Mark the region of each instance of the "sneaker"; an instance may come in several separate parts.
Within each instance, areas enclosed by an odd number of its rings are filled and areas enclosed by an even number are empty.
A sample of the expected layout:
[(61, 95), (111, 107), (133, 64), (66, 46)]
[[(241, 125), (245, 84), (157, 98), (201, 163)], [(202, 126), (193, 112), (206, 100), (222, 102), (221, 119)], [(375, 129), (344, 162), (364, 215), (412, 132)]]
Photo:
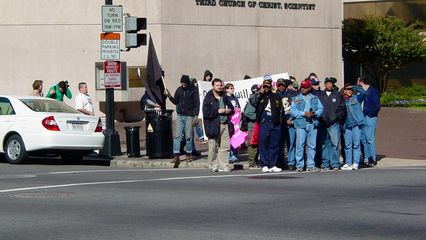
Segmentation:
[(291, 171), (295, 171), (296, 169), (296, 167), (294, 166), (288, 166), (288, 170)]
[(317, 172), (316, 168), (307, 168), (306, 171), (309, 172)]
[(352, 165), (344, 164), (341, 168), (341, 170), (353, 170)]
[(340, 170), (339, 167), (333, 167), (332, 170), (335, 171), (339, 171)]
[(303, 168), (297, 168), (296, 171), (299, 172), (303, 172)]
[(226, 167), (226, 168), (223, 169), (219, 169), (218, 172), (230, 172), (231, 170), (230, 169)]
[(262, 167), (261, 171), (263, 172), (261, 173), (266, 173), (270, 172), (270, 169), (269, 168), (265, 166), (266, 167)]
[(353, 164), (352, 167), (353, 170), (358, 170), (359, 169), (359, 165), (357, 164)]
[(210, 171), (213, 172), (218, 172), (218, 169), (216, 168), (210, 168)]
[(171, 163), (178, 163), (180, 161), (179, 154), (175, 154), (173, 160), (172, 158)]
[(188, 162), (192, 162), (191, 154), (186, 154), (186, 158), (185, 161)]
[(282, 170), (282, 169), (275, 166), (270, 169), (268, 170), (271, 172), (278, 173), (276, 172), (281, 172)]
[(368, 167), (375, 167), (377, 164), (377, 162), (375, 161), (371, 162), (369, 162), (368, 165)]
[(330, 169), (330, 167), (321, 167), (320, 171), (329, 171)]
[(249, 166), (249, 169), (252, 170), (256, 170), (261, 169), (259, 166), (255, 165), (251, 166)]

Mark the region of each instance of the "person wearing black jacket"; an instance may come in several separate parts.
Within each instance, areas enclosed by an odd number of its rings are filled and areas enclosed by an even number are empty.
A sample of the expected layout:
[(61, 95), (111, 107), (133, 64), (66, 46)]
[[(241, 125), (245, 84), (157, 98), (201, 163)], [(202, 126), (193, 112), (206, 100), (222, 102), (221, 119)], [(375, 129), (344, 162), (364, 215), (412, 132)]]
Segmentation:
[(234, 114), (234, 108), (228, 96), (224, 92), (223, 81), (217, 78), (212, 81), (212, 89), (205, 96), (202, 107), (205, 133), (208, 138), (208, 159), (210, 171), (215, 172), (231, 172), (228, 166), (230, 153), (230, 138), (234, 133), (234, 127), (229, 118)]
[[(292, 84), (292, 80), (286, 79), (281, 78), (277, 80), (277, 94), (281, 95), (283, 106), (282, 117), (281, 130), (280, 153), (277, 163), (277, 167), (283, 168), (287, 166), (286, 162), (284, 158), (284, 146), (286, 146), (288, 154), (291, 150), (290, 147), (289, 124), (291, 125), (291, 115), (290, 110), (291, 98), (295, 93), (287, 87)], [(293, 166), (289, 165), (288, 168), (290, 170), (295, 170), (293, 162)]]
[(280, 152), (281, 132), (281, 122), (283, 105), (281, 96), (276, 93), (272, 93), (271, 89), (272, 85), (272, 79), (270, 75), (265, 75), (260, 95), (259, 96), (256, 108), (256, 121), (260, 124), (259, 137), (259, 149), (261, 162), (262, 172), (281, 172), (282, 169), (276, 166)]
[(174, 140), (173, 148), (174, 156), (172, 163), (179, 162), (181, 140), (183, 135), (186, 140), (186, 161), (188, 162), (192, 161), (191, 157), (192, 149), (193, 126), (194, 117), (198, 116), (200, 106), (198, 92), (195, 88), (190, 82), (189, 76), (185, 75), (182, 75), (181, 80), (181, 86), (177, 88), (174, 97), (168, 96), (172, 103), (176, 105), (177, 118), (176, 119), (176, 134)]
[(346, 114), (346, 110), (342, 95), (334, 88), (336, 81), (336, 79), (332, 77), (327, 77), (324, 82), (325, 86), (325, 90), (319, 96), (321, 102), (324, 108), (322, 116), (320, 120), (320, 128), (321, 128), (319, 136), (321, 139), (322, 146), (322, 150), (321, 159), (322, 159), (321, 168), (326, 169), (330, 168), (337, 171), (340, 167), (339, 154), (340, 128), (340, 122), (345, 119)]

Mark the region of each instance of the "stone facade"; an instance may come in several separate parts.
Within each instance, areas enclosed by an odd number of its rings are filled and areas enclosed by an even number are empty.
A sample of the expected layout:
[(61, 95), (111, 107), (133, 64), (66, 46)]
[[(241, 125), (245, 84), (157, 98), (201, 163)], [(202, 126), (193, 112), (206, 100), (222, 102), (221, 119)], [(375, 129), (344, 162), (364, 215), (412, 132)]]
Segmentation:
[[(311, 72), (316, 72), (321, 79), (333, 75), (342, 82), (341, 30), (342, 12), (342, 1), (319, 0), (267, 1), (213, 1), (191, 0), (114, 0), (114, 5), (123, 5), (123, 12), (148, 19), (148, 31), (152, 35), (160, 62), (166, 72), (166, 85), (173, 92), (179, 84), (180, 74), (188, 74), (201, 80), (205, 68), (211, 70), (215, 76), (228, 81), (241, 79), (247, 74), (254, 77), (283, 72), (288, 72), (300, 81)], [(96, 113), (102, 115), (98, 108), (105, 97), (104, 91), (95, 89), (95, 63), (100, 61), (101, 6), (105, 4), (103, 0), (80, 0), (68, 1), (46, 0), (35, 0), (28, 4), (26, 0), (0, 0), (4, 9), (0, 29), (2, 33), (0, 40), (3, 56), (0, 60), (3, 69), (2, 94), (24, 95), (30, 92), (33, 79), (44, 79), (45, 93), (49, 87), (61, 80), (69, 80), (73, 94), (77, 94), (77, 83), (83, 81), (88, 83), (89, 91), (96, 103)], [(138, 102), (144, 91), (143, 88), (130, 88), (124, 91), (115, 91), (115, 99), (117, 103), (117, 112), (127, 112), (127, 119), (136, 120), (140, 117), (130, 116), (139, 111)], [(121, 53), (121, 61), (126, 61), (128, 67), (146, 67), (147, 46)], [(66, 100), (67, 104), (74, 105), (72, 100)], [(124, 33), (122, 35), (122, 48), (124, 48)]]

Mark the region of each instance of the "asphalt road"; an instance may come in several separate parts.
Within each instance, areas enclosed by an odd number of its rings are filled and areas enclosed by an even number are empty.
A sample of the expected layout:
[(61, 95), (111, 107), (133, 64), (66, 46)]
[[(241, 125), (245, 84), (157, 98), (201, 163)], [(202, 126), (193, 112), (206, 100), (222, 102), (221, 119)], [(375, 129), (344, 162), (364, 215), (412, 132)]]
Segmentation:
[(426, 239), (426, 167), (367, 169), (350, 172), (336, 172), (261, 174), (257, 171), (236, 171), (226, 174), (210, 173), (205, 169), (177, 169), (161, 170), (113, 169), (101, 166), (31, 165), (11, 165), (0, 162), (0, 239), (92, 239), (145, 239), (320, 239)]

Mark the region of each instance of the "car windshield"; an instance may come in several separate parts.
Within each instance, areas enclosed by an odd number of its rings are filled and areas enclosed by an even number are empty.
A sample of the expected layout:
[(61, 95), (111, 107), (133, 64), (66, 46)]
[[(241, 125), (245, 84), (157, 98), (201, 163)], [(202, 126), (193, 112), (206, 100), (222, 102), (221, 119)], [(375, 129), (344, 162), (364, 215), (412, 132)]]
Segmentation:
[(80, 112), (71, 107), (61, 102), (56, 100), (44, 99), (20, 99), (21, 103), (22, 102), (28, 107), (32, 110), (36, 112), (50, 112), (69, 113), (78, 113)]

